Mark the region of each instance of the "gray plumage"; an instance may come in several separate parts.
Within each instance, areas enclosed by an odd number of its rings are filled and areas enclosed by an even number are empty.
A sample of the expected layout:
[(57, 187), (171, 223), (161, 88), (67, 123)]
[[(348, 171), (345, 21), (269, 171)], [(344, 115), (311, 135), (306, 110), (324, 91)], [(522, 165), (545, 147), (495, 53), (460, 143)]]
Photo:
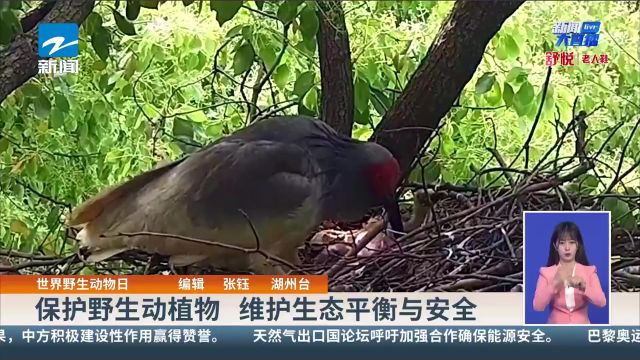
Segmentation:
[(263, 120), (215, 142), (191, 155), (140, 175), (87, 201), (72, 213), (68, 225), (84, 227), (77, 237), (91, 254), (89, 261), (99, 261), (131, 248), (170, 256), (175, 266), (201, 262), (236, 271), (251, 270), (260, 273), (278, 273), (284, 270), (266, 262), (261, 254), (247, 254), (234, 250), (165, 237), (151, 236), (119, 236), (123, 233), (149, 232), (164, 233), (225, 243), (250, 249), (257, 244), (251, 225), (256, 229), (262, 250), (293, 263), (297, 262), (296, 250), (323, 219), (351, 221), (361, 218), (370, 207), (382, 205), (383, 200), (378, 197), (364, 177), (367, 166), (393, 159), (387, 150), (377, 144), (361, 142), (340, 136), (323, 122), (304, 116), (284, 116)]

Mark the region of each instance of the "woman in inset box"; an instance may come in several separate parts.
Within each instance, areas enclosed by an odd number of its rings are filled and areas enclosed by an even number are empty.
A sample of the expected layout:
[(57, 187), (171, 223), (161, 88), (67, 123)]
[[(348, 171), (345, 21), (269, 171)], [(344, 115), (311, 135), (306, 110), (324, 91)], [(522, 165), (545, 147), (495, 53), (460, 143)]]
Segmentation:
[(595, 266), (590, 266), (587, 259), (585, 247), (581, 233), (577, 225), (572, 222), (562, 222), (556, 226), (551, 238), (547, 266), (541, 268), (533, 301), (533, 307), (535, 311), (542, 311), (551, 303), (551, 311), (547, 322), (551, 324), (589, 324), (588, 302), (598, 307), (605, 307), (606, 299), (599, 280)]

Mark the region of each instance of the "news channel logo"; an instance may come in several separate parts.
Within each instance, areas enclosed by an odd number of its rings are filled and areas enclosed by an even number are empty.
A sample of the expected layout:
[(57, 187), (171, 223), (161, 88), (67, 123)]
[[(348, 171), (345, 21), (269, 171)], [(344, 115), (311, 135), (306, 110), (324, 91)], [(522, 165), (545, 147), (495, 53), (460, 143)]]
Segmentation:
[(38, 25), (38, 53), (40, 57), (78, 57), (78, 40), (79, 36), (78, 25), (74, 23), (44, 23)]
[(577, 46), (594, 47), (598, 45), (601, 25), (601, 21), (587, 21), (583, 22), (555, 22), (551, 32), (557, 36), (557, 40), (555, 46)]
[(38, 65), (38, 72), (41, 74), (54, 75), (71, 74), (77, 74), (79, 66), (77, 59), (64, 59), (78, 57), (79, 31), (77, 23), (42, 23), (38, 25), (38, 54), (40, 58)]

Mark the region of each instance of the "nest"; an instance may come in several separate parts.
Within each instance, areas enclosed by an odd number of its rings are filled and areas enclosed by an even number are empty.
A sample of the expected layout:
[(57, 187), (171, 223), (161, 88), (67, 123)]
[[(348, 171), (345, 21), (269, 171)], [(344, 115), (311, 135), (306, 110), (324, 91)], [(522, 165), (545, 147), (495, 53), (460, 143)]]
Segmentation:
[[(429, 219), (408, 234), (400, 237), (386, 234), (379, 218), (374, 217), (364, 226), (355, 226), (350, 229), (338, 228), (334, 225), (319, 231), (314, 238), (300, 253), (302, 266), (295, 269), (293, 273), (330, 274), (330, 291), (377, 292), (449, 291), (492, 291), (497, 292), (522, 291), (522, 265), (523, 243), (522, 214), (523, 210), (595, 210), (600, 196), (585, 197), (568, 195), (565, 191), (550, 191), (544, 189), (556, 183), (552, 179), (530, 184), (517, 192), (505, 189), (490, 191), (445, 185), (432, 187), (429, 192), (433, 211)], [(171, 268), (167, 258), (138, 251), (130, 251), (97, 264), (85, 264), (77, 254), (61, 257), (4, 252), (2, 270), (14, 273), (49, 274), (78, 274), (87, 269), (96, 274), (226, 274), (223, 270), (211, 268), (206, 269), (193, 267), (178, 269)], [(640, 291), (640, 232), (631, 232), (615, 226), (612, 230), (612, 291)]]
[[(485, 192), (475, 189), (462, 189), (450, 186), (444, 186), (436, 190), (435, 197), (441, 199), (434, 203), (434, 214), (432, 221), (398, 240), (395, 245), (385, 241), (382, 246), (377, 243), (371, 247), (343, 240), (352, 248), (361, 245), (357, 255), (352, 261), (344, 261), (344, 257), (325, 255), (339, 252), (342, 248), (331, 249), (335, 244), (327, 244), (322, 251), (308, 249), (305, 253), (305, 264), (320, 273), (333, 272), (331, 282), (333, 291), (362, 291), (401, 292), (424, 291), (492, 291), (499, 292), (522, 291), (523, 267), (523, 211), (599, 210), (597, 203), (598, 197), (583, 197), (546, 191), (534, 191), (518, 195), (508, 190)], [(640, 291), (640, 232), (630, 232), (614, 225), (612, 229), (612, 291)], [(537, 188), (542, 183), (531, 184), (530, 188)], [(359, 237), (355, 235), (347, 238), (351, 239)]]

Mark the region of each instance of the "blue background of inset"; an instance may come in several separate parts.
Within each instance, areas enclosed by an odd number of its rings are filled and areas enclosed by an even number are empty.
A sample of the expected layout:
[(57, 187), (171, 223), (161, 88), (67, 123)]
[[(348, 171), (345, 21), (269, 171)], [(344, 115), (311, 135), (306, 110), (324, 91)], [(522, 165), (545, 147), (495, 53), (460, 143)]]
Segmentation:
[(45, 48), (42, 47), (43, 42), (51, 38), (58, 36), (63, 36), (65, 39), (64, 44), (74, 41), (77, 41), (79, 37), (78, 25), (74, 23), (42, 23), (38, 25), (38, 53), (40, 57), (52, 58), (61, 57), (78, 57), (78, 44), (77, 44), (61, 49), (57, 52), (51, 55), (48, 54), (53, 45), (49, 45)]
[(609, 324), (609, 309), (610, 301), (609, 292), (610, 284), (608, 280), (610, 271), (609, 260), (609, 213), (588, 212), (584, 213), (563, 212), (545, 213), (528, 212), (524, 215), (525, 227), (524, 241), (525, 251), (525, 320), (525, 324), (546, 324), (549, 316), (549, 306), (542, 312), (533, 311), (533, 301), (540, 268), (546, 266), (550, 239), (554, 229), (558, 223), (565, 221), (571, 221), (577, 224), (582, 234), (588, 259), (591, 265), (595, 265), (597, 269), (597, 274), (608, 304), (604, 307), (599, 308), (589, 304), (589, 317), (592, 324)]

